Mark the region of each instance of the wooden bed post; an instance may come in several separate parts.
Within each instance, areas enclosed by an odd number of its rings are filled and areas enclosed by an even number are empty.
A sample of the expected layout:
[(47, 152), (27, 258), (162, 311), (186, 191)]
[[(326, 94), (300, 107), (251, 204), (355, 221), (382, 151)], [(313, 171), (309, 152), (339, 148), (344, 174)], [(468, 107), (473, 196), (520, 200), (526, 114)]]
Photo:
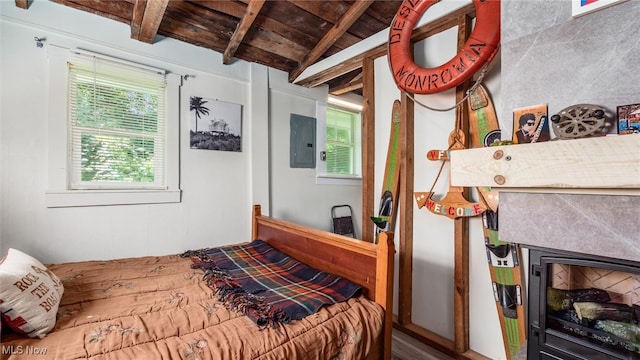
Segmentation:
[(386, 232), (378, 234), (376, 275), (376, 288), (375, 301), (383, 306), (384, 310), (383, 335), (383, 349), (382, 358), (386, 360), (391, 359), (393, 318), (393, 284), (394, 278), (393, 274), (395, 253), (394, 248), (393, 233)]
[(262, 215), (261, 212), (261, 205), (254, 205), (252, 211), (252, 235), (251, 240), (256, 240), (258, 236), (258, 233), (257, 218)]

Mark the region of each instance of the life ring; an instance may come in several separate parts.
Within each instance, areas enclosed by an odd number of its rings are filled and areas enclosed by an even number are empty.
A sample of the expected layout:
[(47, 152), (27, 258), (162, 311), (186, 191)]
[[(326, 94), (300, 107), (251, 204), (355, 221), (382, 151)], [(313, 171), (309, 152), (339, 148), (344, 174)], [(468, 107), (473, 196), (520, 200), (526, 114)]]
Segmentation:
[(388, 43), (388, 55), (389, 63), (395, 82), (400, 89), (409, 92), (419, 94), (431, 94), (443, 91), (457, 86), (473, 76), (484, 64), (490, 62), (498, 52), (500, 40), (500, 0), (473, 0), (476, 12), (476, 20), (474, 28), (470, 36), (459, 53), (446, 63), (436, 68), (422, 68), (413, 61), (410, 49), (412, 32), (416, 24), (428, 8), (441, 0), (404, 0), (400, 6), (391, 24)]

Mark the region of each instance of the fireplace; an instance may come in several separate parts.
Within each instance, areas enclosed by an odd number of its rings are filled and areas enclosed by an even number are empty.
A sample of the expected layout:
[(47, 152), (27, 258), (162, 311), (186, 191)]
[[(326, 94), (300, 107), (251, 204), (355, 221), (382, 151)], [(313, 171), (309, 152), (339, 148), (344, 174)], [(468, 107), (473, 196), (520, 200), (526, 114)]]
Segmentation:
[[(640, 256), (640, 167), (639, 136), (626, 135), (597, 137), (563, 141), (552, 141), (540, 143), (470, 149), (450, 152), (451, 186), (490, 187), (499, 189), (500, 240), (520, 244), (521, 248), (543, 251), (546, 263), (541, 263), (542, 256), (535, 253), (532, 260), (528, 251), (523, 251), (523, 266), (534, 271), (527, 279), (538, 283), (546, 271), (544, 287), (539, 285), (537, 295), (531, 296), (531, 290), (525, 292), (527, 317), (537, 327), (527, 339), (527, 344), (534, 343), (531, 350), (526, 345), (515, 354), (514, 359), (611, 359), (624, 358), (625, 354), (609, 354), (607, 349), (600, 351), (594, 343), (574, 336), (575, 343), (597, 352), (581, 355), (578, 351), (556, 354), (552, 336), (563, 339), (570, 336), (547, 326), (547, 313), (539, 314), (547, 308), (540, 300), (546, 301), (547, 281), (550, 260), (557, 258), (570, 267), (614, 269), (623, 273), (638, 275)], [(636, 353), (630, 353), (626, 358), (637, 359)], [(541, 338), (546, 349), (537, 345)]]
[(565, 360), (580, 359), (640, 359), (640, 263), (631, 261), (535, 247), (531, 247), (529, 252), (528, 339), (527, 360), (548, 359), (561, 359)]
[(601, 322), (597, 327), (589, 319), (570, 322), (572, 313), (565, 314), (570, 320), (563, 318), (561, 313), (547, 307), (547, 295), (574, 296), (580, 291), (584, 293), (593, 288), (605, 291), (609, 298), (597, 298), (598, 291), (581, 299), (599, 300), (586, 302), (623, 304), (631, 309), (630, 325), (638, 326), (638, 306), (640, 302), (640, 223), (637, 219), (640, 208), (640, 195), (626, 195), (581, 194), (509, 192), (500, 192), (500, 239), (518, 243), (526, 250), (524, 262), (529, 274), (526, 295), (528, 329), (527, 346), (518, 353), (517, 359), (533, 360), (538, 359), (640, 359), (640, 353), (632, 349), (640, 339), (630, 342), (603, 335)]

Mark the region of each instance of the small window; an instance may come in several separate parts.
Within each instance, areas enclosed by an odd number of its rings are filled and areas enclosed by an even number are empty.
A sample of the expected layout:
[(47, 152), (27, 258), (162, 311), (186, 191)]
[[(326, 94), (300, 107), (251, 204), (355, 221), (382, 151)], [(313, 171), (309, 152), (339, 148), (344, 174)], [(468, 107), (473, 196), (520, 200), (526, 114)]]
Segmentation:
[(319, 159), (317, 166), (316, 184), (341, 185), (361, 185), (361, 166), (362, 160), (361, 137), (361, 106), (356, 104), (329, 96), (329, 104), (319, 102), (316, 113), (318, 121), (318, 136), (317, 140)]
[(356, 164), (356, 131), (359, 127), (360, 114), (350, 111), (328, 106), (327, 111), (326, 136), (326, 170), (327, 174), (342, 175), (359, 175), (359, 164)]
[(104, 59), (79, 55), (72, 58), (68, 65), (68, 135), (70, 155), (70, 189), (166, 189), (165, 178), (165, 117), (166, 82), (164, 73), (120, 64)]
[(49, 63), (48, 156), (49, 169), (46, 196), (46, 207), (62, 207), (168, 203), (181, 202), (181, 193), (179, 186), (179, 94), (181, 83), (180, 75), (136, 63), (78, 49), (67, 49), (51, 46), (48, 50)]

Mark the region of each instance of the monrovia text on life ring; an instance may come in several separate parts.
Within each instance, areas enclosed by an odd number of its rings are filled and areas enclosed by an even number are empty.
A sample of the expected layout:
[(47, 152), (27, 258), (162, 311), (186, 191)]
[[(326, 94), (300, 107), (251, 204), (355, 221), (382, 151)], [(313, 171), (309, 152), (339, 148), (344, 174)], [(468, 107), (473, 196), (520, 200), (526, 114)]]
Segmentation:
[(409, 92), (420, 94), (430, 94), (440, 92), (458, 86), (471, 77), (485, 64), (491, 61), (498, 51), (500, 39), (500, 0), (473, 0), (476, 11), (476, 21), (472, 32), (460, 52), (446, 63), (436, 68), (422, 68), (414, 62), (411, 53), (411, 35), (416, 24), (428, 8), (440, 0), (404, 0), (398, 10), (391, 25), (388, 43), (388, 50), (389, 62), (395, 82), (400, 89)]

